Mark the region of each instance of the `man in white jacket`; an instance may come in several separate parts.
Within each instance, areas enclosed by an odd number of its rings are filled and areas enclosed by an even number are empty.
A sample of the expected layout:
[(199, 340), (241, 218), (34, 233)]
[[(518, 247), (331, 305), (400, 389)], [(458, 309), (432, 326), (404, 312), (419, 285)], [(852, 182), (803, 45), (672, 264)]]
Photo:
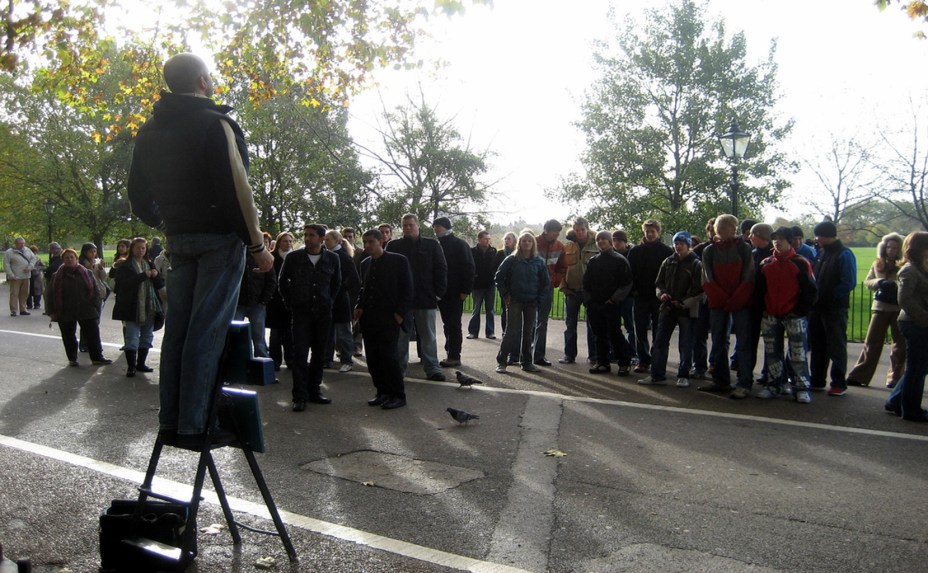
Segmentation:
[(29, 294), (31, 273), (38, 263), (38, 259), (32, 251), (25, 247), (25, 241), (23, 237), (14, 238), (14, 245), (4, 253), (4, 267), (8, 284), (10, 289), (9, 300), (11, 316), (24, 315), (30, 315), (26, 308), (27, 300)]

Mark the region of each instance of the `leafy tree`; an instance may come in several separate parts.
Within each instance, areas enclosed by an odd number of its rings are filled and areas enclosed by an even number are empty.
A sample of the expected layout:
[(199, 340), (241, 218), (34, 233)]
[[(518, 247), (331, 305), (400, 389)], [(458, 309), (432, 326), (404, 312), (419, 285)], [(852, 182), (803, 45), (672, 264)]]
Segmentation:
[(19, 198), (36, 206), (44, 221), (41, 205), (50, 197), (57, 205), (54, 217), (59, 230), (89, 237), (101, 248), (106, 238), (126, 232), (129, 210), (126, 195), (126, 184), (131, 154), (132, 135), (130, 130), (112, 128), (116, 123), (131, 123), (133, 114), (142, 106), (140, 99), (124, 97), (120, 87), (130, 77), (136, 54), (134, 50), (120, 51), (111, 43), (103, 42), (98, 46), (101, 74), (94, 78), (91, 100), (106, 100), (105, 113), (90, 101), (86, 106), (64, 101), (57, 92), (45, 90), (46, 69), (38, 70), (32, 83), (26, 75), (20, 80), (13, 76), (0, 78), (3, 88), (0, 97), (9, 132), (30, 151), (5, 156), (4, 171), (7, 177), (19, 182)]
[(0, 16), (5, 24), (0, 45), (0, 69), (11, 72), (19, 67), (25, 56), (34, 56), (44, 53), (54, 53), (67, 45), (86, 42), (92, 44), (96, 42), (98, 25), (103, 21), (103, 16), (107, 8), (112, 5), (112, 0), (9, 0), (0, 10)]
[[(928, 3), (924, 0), (875, 0), (874, 3), (881, 11), (893, 4), (901, 4), (901, 9), (906, 12), (909, 18), (915, 21), (920, 20), (928, 24)], [(926, 37), (925, 33), (920, 31), (915, 34), (918, 38), (925, 39)]]
[(896, 133), (883, 132), (882, 137), (886, 156), (873, 163), (882, 175), (881, 187), (886, 193), (881, 195), (897, 209), (899, 213), (919, 223), (923, 229), (928, 230), (928, 163), (928, 150), (924, 141), (928, 133), (920, 109), (913, 104), (912, 111), (912, 120), (908, 127)]
[(856, 138), (845, 139), (832, 135), (827, 149), (818, 157), (803, 160), (818, 180), (822, 188), (827, 194), (822, 196), (827, 199), (817, 206), (816, 210), (823, 216), (828, 216), (837, 226), (844, 222), (845, 216), (851, 214), (871, 201), (876, 193), (874, 186), (877, 176), (872, 167), (872, 145), (866, 145)]
[(487, 161), (493, 155), (489, 150), (477, 151), (461, 135), (453, 123), (453, 119), (440, 119), (436, 109), (427, 105), (422, 95), (418, 102), (410, 99), (408, 104), (384, 113), (385, 124), (380, 130), (385, 151), (381, 153), (368, 149), (364, 151), (385, 170), (381, 179), (388, 182), (386, 189), (378, 192), (380, 206), (379, 213), (384, 220), (397, 220), (404, 212), (413, 212), (422, 220), (432, 220), (440, 216), (449, 216), (460, 222), (463, 229), (470, 233), (472, 225), (486, 224), (480, 212), (490, 185), (480, 179), (488, 170)]
[(617, 37), (618, 50), (602, 41), (593, 56), (602, 74), (586, 97), (579, 126), (586, 135), (586, 149), (581, 158), (585, 173), (568, 175), (549, 194), (571, 204), (590, 205), (588, 215), (593, 223), (637, 229), (644, 218), (657, 217), (670, 229), (701, 229), (708, 218), (728, 210), (728, 167), (720, 152), (716, 134), (726, 130), (733, 117), (752, 135), (749, 152), (739, 167), (742, 174), (740, 198), (750, 211), (774, 202), (787, 184), (782, 175), (795, 167), (773, 146), (792, 129), (792, 121), (778, 122), (771, 111), (777, 100), (775, 44), (771, 45), (766, 61), (754, 67), (747, 63), (744, 33), (728, 36), (723, 21), (705, 23), (704, 8), (688, 0), (661, 11), (649, 10), (643, 26), (629, 19)]
[(342, 106), (306, 106), (306, 92), (282, 93), (267, 100), (258, 102), (252, 99), (242, 83), (234, 80), (228, 94), (230, 103), (237, 108), (236, 116), (246, 133), (251, 160), (249, 180), (253, 188), (262, 228), (272, 233), (299, 228), (306, 222), (318, 222), (336, 226), (361, 224), (369, 207), (372, 175), (361, 166), (347, 128), (348, 111)]

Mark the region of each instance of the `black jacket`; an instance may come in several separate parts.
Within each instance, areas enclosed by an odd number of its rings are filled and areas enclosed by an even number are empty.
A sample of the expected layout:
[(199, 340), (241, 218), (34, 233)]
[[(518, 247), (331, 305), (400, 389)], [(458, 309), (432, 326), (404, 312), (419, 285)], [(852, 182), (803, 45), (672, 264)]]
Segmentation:
[(341, 282), (340, 262), (338, 256), (323, 247), (320, 252), (320, 258), (315, 265), (311, 264), (306, 248), (298, 249), (290, 253), (284, 261), (279, 278), (278, 288), (285, 305), (293, 315), (317, 314), (331, 315)]
[[(291, 318), (290, 311), (286, 308), (280, 295), (279, 288), (277, 288), (270, 302), (268, 303), (266, 311), (266, 327), (274, 329), (284, 328), (289, 329), (291, 325)], [(274, 258), (274, 268), (271, 272), (275, 275), (275, 284), (279, 284), (279, 276), (285, 259), (276, 251), (272, 251), (272, 255)]]
[(628, 260), (612, 248), (592, 257), (589, 262), (583, 277), (583, 290), (584, 302), (588, 304), (604, 304), (610, 301), (616, 304), (622, 302), (630, 293), (633, 281), (631, 270)]
[[(150, 280), (155, 292), (164, 286), (164, 281), (161, 276), (149, 277), (144, 273), (136, 273), (130, 260), (124, 260), (114, 267), (113, 272), (116, 298), (112, 315), (113, 320), (132, 322), (138, 321), (138, 298), (139, 286), (145, 281)], [(149, 269), (155, 268), (150, 261), (144, 258), (143, 263)]]
[(350, 291), (360, 288), (360, 279), (359, 274), (352, 258), (342, 247), (333, 252), (340, 258), (341, 282), (333, 308), (333, 322), (338, 323), (350, 322), (352, 318), (352, 309), (350, 297)]
[(503, 257), (497, 257), (497, 249), (493, 247), (489, 247), (484, 251), (478, 246), (474, 246), (471, 250), (475, 271), (473, 283), (473, 289), (487, 289), (494, 286), (494, 279), (496, 271)]
[(266, 272), (257, 272), (253, 270), (255, 265), (251, 256), (247, 256), (245, 267), (243, 274), (238, 303), (241, 306), (246, 306), (267, 305), (276, 294), (277, 286), (277, 277), (276, 273), (272, 271)]
[(361, 262), (361, 279), (362, 283), (357, 304), (357, 308), (363, 311), (361, 318), (362, 328), (366, 325), (386, 324), (395, 320), (394, 313), (404, 317), (402, 328), (407, 329), (412, 317), (413, 299), (412, 277), (408, 261), (404, 256), (386, 251), (378, 260), (368, 256)]
[(675, 253), (673, 248), (664, 244), (659, 240), (649, 243), (643, 242), (631, 248), (628, 255), (628, 261), (631, 266), (633, 277), (633, 284), (632, 295), (641, 300), (650, 300), (656, 298), (655, 282), (663, 261)]
[(403, 255), (407, 260), (412, 272), (414, 293), (412, 308), (417, 309), (435, 309), (439, 299), (445, 296), (448, 283), (448, 265), (438, 240), (421, 236), (416, 240), (406, 237), (391, 240), (386, 247), (386, 251)]
[(247, 246), (251, 240), (236, 192), (226, 136), (221, 121), (227, 122), (234, 132), (239, 153), (246, 168), (248, 164), (248, 154), (242, 130), (227, 114), (232, 108), (215, 104), (211, 99), (163, 92), (160, 99), (154, 106), (153, 116), (140, 128), (135, 143), (128, 184), (128, 194), (134, 214), (146, 224), (164, 229), (167, 235), (191, 233), (221, 234), (236, 233)]
[(473, 289), (475, 270), (475, 264), (471, 248), (466, 241), (455, 236), (452, 231), (438, 238), (445, 258), (448, 271), (446, 297), (454, 297), (461, 294), (470, 294)]
[(702, 264), (698, 256), (691, 251), (683, 260), (679, 259), (676, 253), (666, 258), (662, 264), (655, 282), (655, 293), (658, 299), (662, 294), (667, 294), (671, 297), (670, 301), (661, 302), (660, 308), (661, 312), (672, 312), (678, 316), (695, 316), (699, 304), (702, 300)]

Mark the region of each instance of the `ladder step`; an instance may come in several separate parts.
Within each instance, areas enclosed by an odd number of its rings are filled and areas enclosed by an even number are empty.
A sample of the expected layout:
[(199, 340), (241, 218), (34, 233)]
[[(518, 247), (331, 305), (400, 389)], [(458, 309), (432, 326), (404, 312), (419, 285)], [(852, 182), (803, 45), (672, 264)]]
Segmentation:
[(183, 549), (142, 537), (129, 537), (122, 540), (122, 542), (133, 557), (131, 558), (135, 564), (144, 570), (173, 571), (179, 571), (185, 562)]
[[(150, 488), (139, 487), (138, 490), (142, 493), (144, 493), (150, 497), (161, 500), (176, 503), (188, 507), (192, 505), (192, 501), (179, 499), (163, 494), (154, 491)], [(206, 499), (202, 496), (200, 496), (200, 501)]]

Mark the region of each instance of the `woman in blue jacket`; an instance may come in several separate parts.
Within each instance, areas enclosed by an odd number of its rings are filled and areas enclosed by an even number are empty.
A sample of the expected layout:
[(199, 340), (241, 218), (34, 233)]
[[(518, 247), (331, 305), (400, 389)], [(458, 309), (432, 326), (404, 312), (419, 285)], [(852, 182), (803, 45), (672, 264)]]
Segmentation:
[(533, 364), (532, 344), (535, 318), (538, 306), (549, 292), (550, 278), (545, 262), (537, 254), (537, 245), (534, 235), (528, 231), (523, 231), (518, 240), (518, 250), (503, 260), (495, 275), (495, 284), (502, 300), (507, 309), (508, 323), (497, 359), (497, 372), (504, 373), (507, 369), (507, 357), (517, 352), (521, 345), (521, 362), (523, 371), (538, 372), (539, 368)]

